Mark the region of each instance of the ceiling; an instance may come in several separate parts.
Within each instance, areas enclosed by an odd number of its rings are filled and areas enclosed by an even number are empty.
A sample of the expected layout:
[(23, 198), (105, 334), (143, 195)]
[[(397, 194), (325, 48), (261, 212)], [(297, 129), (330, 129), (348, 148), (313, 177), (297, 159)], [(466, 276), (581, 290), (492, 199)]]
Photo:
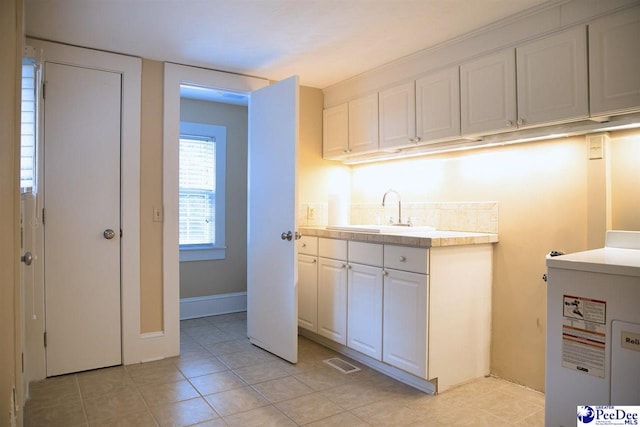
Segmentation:
[(302, 85), (323, 88), (402, 57), (420, 51), (528, 9), (559, 0), (25, 0), (27, 35), (44, 39), (143, 57), (149, 59), (174, 62), (278, 80), (297, 74)]

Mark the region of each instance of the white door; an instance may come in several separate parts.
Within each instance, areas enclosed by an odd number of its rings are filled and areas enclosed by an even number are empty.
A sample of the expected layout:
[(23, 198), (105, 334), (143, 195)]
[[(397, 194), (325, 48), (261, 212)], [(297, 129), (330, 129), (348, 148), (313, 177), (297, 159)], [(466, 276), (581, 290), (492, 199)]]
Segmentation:
[(45, 66), (46, 94), (44, 109), (44, 213), (46, 341), (47, 376), (56, 375), (121, 364), (120, 229), (120, 146), (121, 124), (121, 74), (48, 62)]
[(252, 343), (292, 363), (297, 363), (297, 254), (295, 240), (297, 226), (296, 219), (297, 185), (296, 180), (299, 102), (298, 78), (295, 76), (251, 93), (249, 108), (248, 188), (248, 229), (247, 272), (248, 314), (247, 325), (249, 338)]

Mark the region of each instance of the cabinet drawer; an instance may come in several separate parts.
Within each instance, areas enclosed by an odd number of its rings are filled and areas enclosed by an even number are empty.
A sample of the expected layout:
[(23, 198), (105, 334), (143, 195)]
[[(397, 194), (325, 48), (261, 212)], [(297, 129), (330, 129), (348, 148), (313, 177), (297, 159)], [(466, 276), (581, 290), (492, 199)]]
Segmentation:
[(358, 242), (354, 241), (348, 241), (348, 258), (349, 262), (381, 267), (383, 264), (383, 245), (379, 244)]
[(310, 255), (318, 255), (318, 237), (312, 236), (303, 236), (297, 241), (297, 245), (298, 253)]
[(347, 241), (343, 240), (323, 238), (318, 238), (318, 255), (322, 257), (343, 260), (347, 260)]
[(384, 245), (384, 267), (404, 271), (426, 274), (428, 271), (428, 250), (423, 248), (408, 247), (400, 246)]

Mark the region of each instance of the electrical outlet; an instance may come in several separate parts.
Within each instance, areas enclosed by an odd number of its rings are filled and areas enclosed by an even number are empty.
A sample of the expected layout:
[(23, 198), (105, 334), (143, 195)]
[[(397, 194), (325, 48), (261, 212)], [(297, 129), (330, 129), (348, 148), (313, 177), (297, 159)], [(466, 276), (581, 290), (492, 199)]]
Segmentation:
[(307, 210), (307, 220), (310, 221), (315, 221), (317, 218), (317, 211), (316, 207), (312, 205), (308, 205)]

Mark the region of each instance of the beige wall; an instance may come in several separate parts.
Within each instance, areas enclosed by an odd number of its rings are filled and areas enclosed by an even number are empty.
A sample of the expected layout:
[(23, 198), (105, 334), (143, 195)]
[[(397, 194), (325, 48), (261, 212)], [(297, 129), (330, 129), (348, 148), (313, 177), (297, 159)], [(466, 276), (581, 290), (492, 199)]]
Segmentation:
[(340, 193), (347, 201), (350, 196), (350, 189), (348, 183), (350, 179), (350, 168), (338, 162), (327, 161), (322, 159), (322, 122), (323, 94), (321, 90), (308, 87), (300, 87), (300, 145), (298, 155), (298, 203), (316, 202), (326, 204), (329, 194)]
[[(377, 202), (388, 187), (400, 191), (404, 202), (473, 201), (499, 201), (499, 241), (494, 250), (492, 340), (491, 370), (493, 374), (540, 390), (544, 389), (546, 315), (546, 284), (540, 279), (545, 270), (545, 254), (554, 249), (571, 252), (587, 249), (587, 148), (584, 136), (558, 140), (524, 144), (352, 167), (352, 202)], [(637, 229), (640, 224), (638, 205), (640, 198), (638, 193), (640, 154), (640, 132), (611, 134), (615, 157), (613, 178), (614, 210), (614, 224)]]
[(162, 206), (162, 147), (163, 99), (162, 95), (163, 81), (163, 63), (158, 61), (142, 60), (141, 116), (141, 135), (140, 148), (141, 152), (140, 179), (140, 277), (140, 320), (142, 333), (163, 330), (162, 235), (162, 222), (153, 222), (153, 208)]
[(248, 114), (247, 107), (194, 100), (181, 99), (181, 120), (223, 126), (227, 127), (226, 162), (226, 227), (225, 232), (226, 248), (226, 258), (222, 260), (187, 262), (180, 262), (180, 298), (186, 298), (240, 292), (246, 292), (247, 208), (247, 166)]
[(630, 130), (613, 134), (610, 149), (611, 154), (612, 218), (612, 229), (631, 230), (640, 231), (640, 130)]
[(18, 225), (19, 208), (18, 187), (18, 155), (19, 127), (20, 59), (22, 52), (22, 1), (18, 0), (0, 1), (0, 88), (0, 237), (0, 312), (0, 337), (2, 344), (0, 348), (0, 426), (9, 426), (11, 422), (10, 417), (10, 404), (13, 388), (22, 380), (16, 377), (16, 336), (20, 333), (19, 324), (16, 320), (21, 302), (19, 292), (15, 292), (19, 285), (19, 268), (17, 256), (19, 252)]

